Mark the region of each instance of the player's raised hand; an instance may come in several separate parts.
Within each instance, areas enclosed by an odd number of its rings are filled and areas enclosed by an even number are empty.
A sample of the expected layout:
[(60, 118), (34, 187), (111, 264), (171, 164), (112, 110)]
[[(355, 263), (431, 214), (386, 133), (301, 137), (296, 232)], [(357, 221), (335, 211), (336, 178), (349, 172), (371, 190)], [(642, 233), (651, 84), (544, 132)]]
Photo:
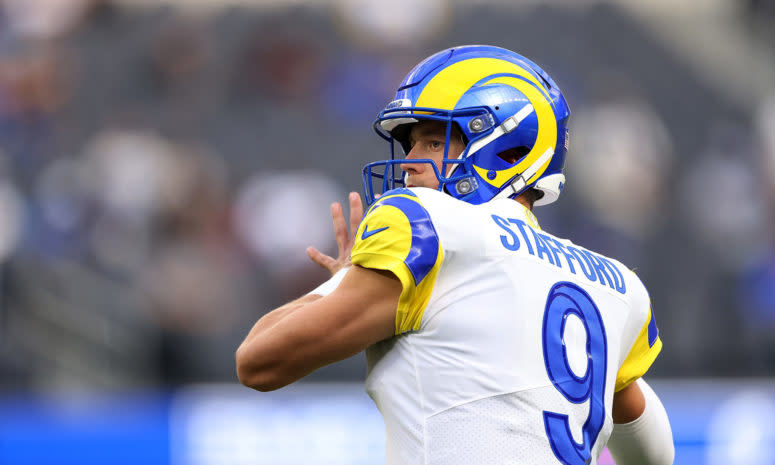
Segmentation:
[(359, 194), (352, 191), (349, 195), (349, 206), (350, 210), (349, 227), (345, 219), (343, 209), (341, 204), (337, 202), (331, 205), (331, 211), (335, 235), (338, 248), (338, 257), (334, 258), (323, 253), (311, 246), (307, 248), (306, 252), (311, 259), (320, 266), (326, 269), (333, 275), (342, 268), (350, 265), (350, 253), (353, 246), (356, 232), (359, 224), (363, 216), (363, 205)]

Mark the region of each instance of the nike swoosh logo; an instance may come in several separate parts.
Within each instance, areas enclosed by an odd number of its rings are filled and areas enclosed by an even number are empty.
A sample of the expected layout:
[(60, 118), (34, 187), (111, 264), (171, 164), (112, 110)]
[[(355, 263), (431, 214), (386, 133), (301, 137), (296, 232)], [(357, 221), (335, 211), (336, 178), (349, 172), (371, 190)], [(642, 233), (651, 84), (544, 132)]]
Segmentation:
[(373, 235), (389, 228), (389, 226), (384, 227), (370, 231), (368, 231), (368, 225), (365, 225), (364, 228), (361, 238), (363, 240), (364, 240)]

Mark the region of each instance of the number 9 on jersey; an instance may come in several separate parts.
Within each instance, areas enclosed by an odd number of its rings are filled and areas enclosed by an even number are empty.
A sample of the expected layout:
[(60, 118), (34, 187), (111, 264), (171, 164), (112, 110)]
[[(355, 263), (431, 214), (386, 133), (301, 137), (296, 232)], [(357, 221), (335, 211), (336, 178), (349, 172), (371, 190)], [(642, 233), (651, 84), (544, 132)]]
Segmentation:
[[(605, 405), (604, 400), (607, 363), (607, 344), (605, 331), (599, 310), (589, 295), (581, 287), (569, 282), (559, 282), (553, 286), (548, 296), (544, 315), (542, 336), (544, 360), (547, 373), (555, 388), (571, 403), (579, 404), (589, 400), (589, 412), (582, 429), (582, 443), (577, 443), (571, 433), (568, 415), (547, 411), (543, 412), (545, 429), (554, 454), (565, 465), (582, 465), (590, 463), (591, 450), (605, 421)], [(566, 324), (570, 315), (575, 315), (581, 322), (586, 333), (587, 367), (582, 377), (578, 376), (571, 370), (567, 348), (563, 341)]]

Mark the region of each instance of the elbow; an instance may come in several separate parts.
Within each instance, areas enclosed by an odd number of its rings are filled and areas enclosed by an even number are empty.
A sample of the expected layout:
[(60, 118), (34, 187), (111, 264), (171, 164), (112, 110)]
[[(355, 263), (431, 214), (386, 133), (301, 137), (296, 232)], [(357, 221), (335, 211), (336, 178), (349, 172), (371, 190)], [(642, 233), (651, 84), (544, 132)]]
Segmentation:
[(268, 392), (276, 390), (286, 385), (285, 384), (274, 382), (266, 379), (259, 376), (249, 376), (245, 377), (240, 377), (240, 382), (245, 386), (260, 392)]
[(288, 384), (279, 377), (275, 370), (270, 369), (267, 364), (260, 362), (261, 358), (255, 354), (250, 354), (245, 346), (240, 346), (235, 355), (237, 377), (242, 385), (261, 392), (267, 392), (276, 390)]
[(238, 374), (240, 382), (245, 386), (260, 392), (268, 392), (273, 391), (285, 386), (288, 383), (283, 383), (275, 381), (259, 373), (252, 373), (240, 375)]

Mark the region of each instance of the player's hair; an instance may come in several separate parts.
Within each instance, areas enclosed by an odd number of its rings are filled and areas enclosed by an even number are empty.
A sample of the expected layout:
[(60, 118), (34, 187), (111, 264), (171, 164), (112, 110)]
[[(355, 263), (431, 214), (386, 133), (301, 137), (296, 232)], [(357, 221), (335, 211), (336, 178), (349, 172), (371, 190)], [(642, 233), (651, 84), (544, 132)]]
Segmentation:
[(521, 195), (525, 196), (523, 198), (527, 201), (531, 210), (533, 209), (534, 203), (542, 198), (544, 194), (543, 192), (537, 189), (533, 188), (530, 188)]

